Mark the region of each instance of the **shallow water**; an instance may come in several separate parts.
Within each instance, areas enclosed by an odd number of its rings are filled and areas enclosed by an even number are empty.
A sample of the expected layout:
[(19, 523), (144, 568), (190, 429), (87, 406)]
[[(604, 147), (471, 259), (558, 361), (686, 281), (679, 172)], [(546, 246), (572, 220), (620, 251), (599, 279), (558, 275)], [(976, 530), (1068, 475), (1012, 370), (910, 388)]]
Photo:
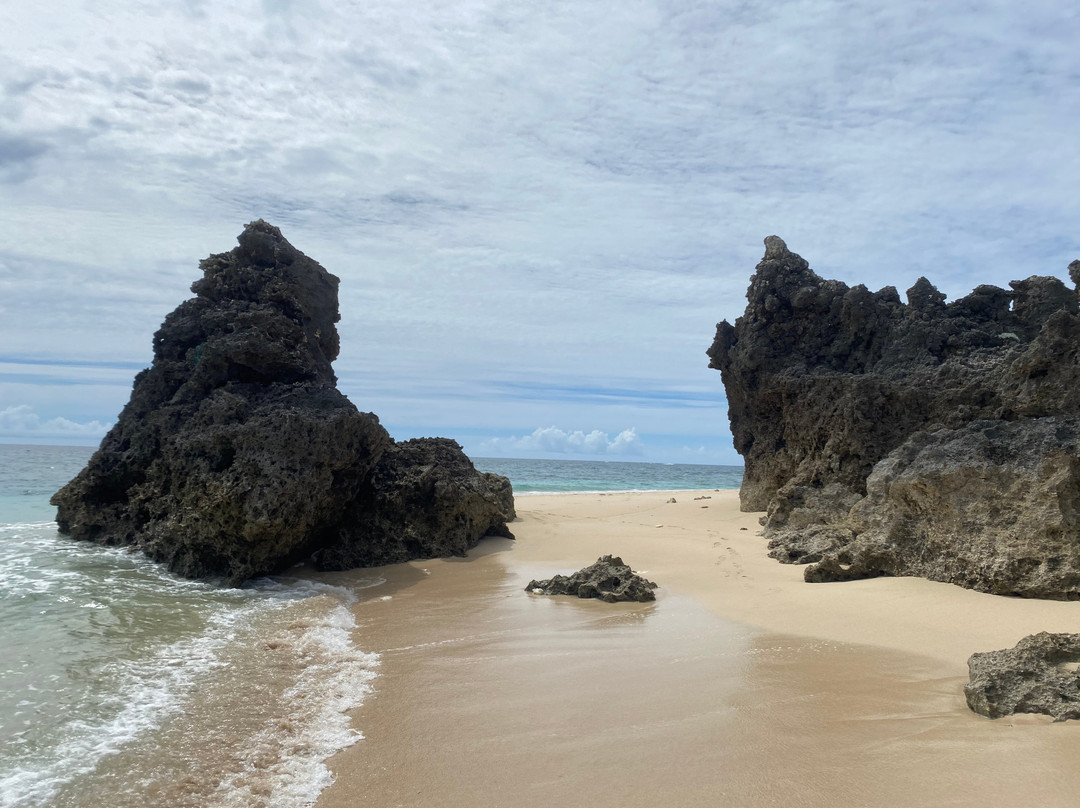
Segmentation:
[(329, 761), (343, 777), (321, 797), (320, 808), (362, 805), (411, 806), (529, 806), (575, 804), (611, 806), (724, 804), (711, 798), (729, 753), (725, 732), (735, 718), (730, 703), (742, 681), (751, 632), (714, 616), (691, 600), (661, 590), (658, 602), (609, 604), (573, 598), (546, 598), (526, 593), (525, 584), (533, 577), (547, 577), (556, 570), (514, 563), (513, 542), (491, 538), (466, 560), (434, 561), (387, 569), (388, 584), (360, 600), (357, 616), (395, 685), (358, 711), (369, 740)]
[[(380, 667), (378, 655), (364, 652), (364, 630), (355, 628), (352, 605), (383, 581), (375, 574), (320, 575), (307, 569), (234, 588), (178, 578), (136, 553), (72, 541), (58, 534), (49, 497), (80, 470), (93, 452), (88, 447), (0, 446), (0, 808), (88, 808), (92, 806), (231, 806), (290, 808), (311, 805), (332, 779), (324, 760), (361, 737), (346, 715), (372, 691)], [(477, 467), (509, 475), (517, 492), (738, 487), (742, 469), (707, 466), (481, 459)]]
[(113, 805), (300, 806), (311, 804), (330, 779), (322, 760), (359, 738), (344, 712), (360, 703), (371, 686), (379, 660), (354, 646), (352, 610), (356, 588), (379, 582), (360, 578), (347, 589), (307, 577), (278, 576), (237, 589), (177, 578), (138, 554), (71, 541), (59, 535), (53, 521), (23, 521), (53, 513), (46, 498), (81, 467), (90, 452), (79, 448), (0, 446), (0, 742), (0, 807)]

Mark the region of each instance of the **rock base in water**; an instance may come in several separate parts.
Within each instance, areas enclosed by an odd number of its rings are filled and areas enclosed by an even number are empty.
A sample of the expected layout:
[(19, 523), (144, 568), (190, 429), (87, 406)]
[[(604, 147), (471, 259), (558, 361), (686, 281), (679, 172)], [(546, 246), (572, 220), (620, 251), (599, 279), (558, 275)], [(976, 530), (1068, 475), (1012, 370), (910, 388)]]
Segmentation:
[(1014, 648), (973, 654), (968, 661), (970, 680), (964, 689), (968, 706), (976, 713), (993, 719), (1016, 713), (1039, 713), (1051, 716), (1057, 721), (1080, 718), (1080, 673), (1077, 669), (1080, 658), (1080, 634), (1041, 633), (1023, 638)]
[(636, 574), (619, 557), (604, 555), (596, 563), (569, 576), (556, 575), (552, 579), (541, 581), (532, 580), (525, 588), (530, 593), (548, 595), (568, 595), (583, 598), (595, 598), (610, 603), (625, 601), (647, 602), (655, 600), (654, 590), (658, 585)]

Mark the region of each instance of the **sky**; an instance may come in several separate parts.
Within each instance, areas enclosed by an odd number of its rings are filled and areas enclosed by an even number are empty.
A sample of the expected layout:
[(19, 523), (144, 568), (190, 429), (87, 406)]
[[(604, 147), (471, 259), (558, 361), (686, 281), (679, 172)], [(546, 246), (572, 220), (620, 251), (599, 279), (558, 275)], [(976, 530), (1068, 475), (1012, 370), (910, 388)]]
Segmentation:
[(1067, 279), (1067, 264), (1080, 256), (1080, 12), (1075, 4), (1052, 2), (656, 0), (510, 2), (369, 0), (180, 0), (42, 0), (0, 5), (0, 443), (97, 444), (129, 397), (133, 376), (152, 359), (151, 337), (166, 314), (188, 297), (202, 257), (230, 250), (245, 223), (262, 217), (341, 280), (339, 387), (362, 411), (374, 411), (396, 439), (438, 434), (457, 439), (470, 455), (735, 464), (721, 379), (705, 357), (719, 320), (739, 317), (765, 235), (778, 234), (823, 277), (904, 291), (924, 274), (953, 300), (980, 284), (1048, 274)]

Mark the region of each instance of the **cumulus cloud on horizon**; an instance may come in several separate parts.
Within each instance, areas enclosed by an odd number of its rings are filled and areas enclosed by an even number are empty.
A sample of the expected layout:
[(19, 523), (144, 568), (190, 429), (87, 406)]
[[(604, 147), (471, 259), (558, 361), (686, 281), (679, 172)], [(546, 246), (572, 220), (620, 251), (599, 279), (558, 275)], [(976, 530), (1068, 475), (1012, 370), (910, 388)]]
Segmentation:
[(45, 420), (40, 417), (32, 406), (24, 404), (10, 407), (0, 410), (0, 438), (52, 439), (61, 438), (68, 438), (76, 440), (99, 439), (105, 435), (112, 424), (95, 421), (80, 423), (61, 417), (57, 417)]
[(481, 450), (500, 455), (506, 455), (515, 452), (530, 454), (632, 455), (643, 455), (645, 447), (634, 427), (623, 430), (613, 440), (606, 431), (594, 430), (588, 433), (578, 430), (569, 432), (554, 426), (536, 428), (530, 435), (488, 439), (481, 446)]

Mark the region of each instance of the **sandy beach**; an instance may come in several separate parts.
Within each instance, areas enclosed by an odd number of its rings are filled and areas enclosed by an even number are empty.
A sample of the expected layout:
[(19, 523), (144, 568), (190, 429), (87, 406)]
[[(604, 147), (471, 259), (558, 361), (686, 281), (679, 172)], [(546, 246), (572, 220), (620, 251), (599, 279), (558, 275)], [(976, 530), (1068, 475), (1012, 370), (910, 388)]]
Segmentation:
[[(768, 559), (757, 517), (740, 511), (735, 490), (521, 496), (517, 500), (516, 541), (486, 540), (469, 558), (418, 562), (379, 569), (386, 583), (363, 591), (356, 608), (358, 645), (382, 656), (376, 691), (352, 717), (365, 738), (328, 761), (337, 779), (316, 806), (536, 806), (567, 803), (595, 806), (864, 806), (1075, 805), (1080, 788), (1080, 724), (1027, 715), (991, 721), (968, 711), (962, 693), (970, 653), (1010, 646), (1030, 632), (1080, 630), (1080, 604), (1002, 598), (917, 579), (884, 579), (836, 584), (805, 584), (801, 568)], [(525, 593), (528, 580), (574, 570), (614, 553), (660, 585), (655, 604), (606, 604)]]

